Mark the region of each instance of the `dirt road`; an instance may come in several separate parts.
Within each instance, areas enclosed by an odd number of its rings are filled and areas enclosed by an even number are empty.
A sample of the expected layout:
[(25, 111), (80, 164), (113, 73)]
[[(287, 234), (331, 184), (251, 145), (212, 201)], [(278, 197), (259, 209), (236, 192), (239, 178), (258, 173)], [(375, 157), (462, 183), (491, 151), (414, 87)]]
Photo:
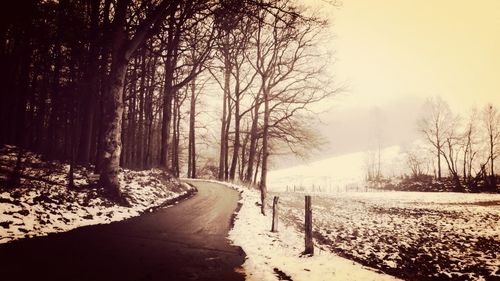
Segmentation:
[(231, 217), (237, 206), (238, 195), (236, 191), (215, 183), (192, 182), (198, 189), (198, 194), (172, 207), (166, 208), (125, 221), (103, 225), (84, 227), (65, 233), (55, 234), (44, 237), (22, 240), (0, 245), (0, 280), (8, 281), (13, 280), (138, 280), (244, 280), (244, 275), (235, 271), (243, 263), (245, 255), (239, 247), (231, 246), (226, 238), (230, 225)]

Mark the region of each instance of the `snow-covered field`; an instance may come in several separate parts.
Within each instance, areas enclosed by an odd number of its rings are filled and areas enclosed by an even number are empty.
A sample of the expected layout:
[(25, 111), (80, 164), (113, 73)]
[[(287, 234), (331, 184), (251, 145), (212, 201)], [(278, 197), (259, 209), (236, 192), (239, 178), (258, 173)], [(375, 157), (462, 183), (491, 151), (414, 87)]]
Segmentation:
[[(102, 197), (102, 190), (88, 185), (90, 180), (93, 176), (91, 172), (83, 168), (75, 170), (75, 189), (67, 189), (67, 174), (69, 169), (68, 165), (55, 162), (48, 163), (42, 162), (39, 156), (31, 153), (27, 153), (23, 158), (23, 167), (20, 186), (8, 189), (0, 185), (0, 243), (4, 243), (21, 238), (45, 235), (50, 233), (67, 231), (81, 226), (108, 223), (132, 217), (164, 204), (175, 203), (176, 200), (187, 196), (193, 192), (192, 188), (170, 177), (161, 170), (152, 170), (139, 172), (123, 170), (120, 176), (122, 192), (127, 198), (132, 207), (120, 206)], [(15, 164), (17, 148), (5, 146), (0, 149), (1, 184)]]
[[(316, 241), (334, 253), (404, 279), (415, 280), (500, 280), (500, 194), (429, 193), (409, 192), (346, 192), (329, 195), (321, 194), (313, 194), (313, 230)], [(304, 193), (279, 193), (282, 219), (300, 229), (303, 223), (304, 211)]]
[(280, 223), (278, 232), (274, 233), (270, 232), (271, 224), (271, 215), (261, 216), (260, 209), (256, 204), (259, 200), (259, 194), (256, 190), (230, 184), (225, 184), (240, 191), (242, 206), (235, 219), (233, 228), (229, 234), (229, 239), (236, 245), (241, 246), (247, 256), (243, 267), (248, 280), (262, 281), (279, 280), (309, 281), (330, 280), (397, 280), (392, 276), (379, 273), (372, 269), (363, 266), (357, 263), (334, 254), (327, 250), (319, 248), (315, 248), (315, 255), (311, 257), (301, 257), (304, 245), (303, 235), (292, 226)]

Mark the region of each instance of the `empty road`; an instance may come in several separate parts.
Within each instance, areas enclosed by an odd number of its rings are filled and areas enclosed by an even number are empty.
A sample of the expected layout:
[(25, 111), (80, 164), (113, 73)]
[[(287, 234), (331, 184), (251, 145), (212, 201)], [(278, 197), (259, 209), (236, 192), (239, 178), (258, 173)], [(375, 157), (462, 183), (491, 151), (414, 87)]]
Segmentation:
[(173, 207), (165, 208), (124, 221), (109, 224), (84, 227), (64, 233), (54, 234), (48, 236), (22, 240), (0, 245), (0, 280), (6, 281), (23, 280), (84, 280), (88, 281), (103, 280), (221, 280), (245, 280), (240, 267), (246, 255), (239, 247), (231, 246), (226, 238), (229, 230), (231, 217), (236, 208), (239, 197), (237, 192), (219, 184), (204, 182), (191, 182), (199, 189), (197, 194)]

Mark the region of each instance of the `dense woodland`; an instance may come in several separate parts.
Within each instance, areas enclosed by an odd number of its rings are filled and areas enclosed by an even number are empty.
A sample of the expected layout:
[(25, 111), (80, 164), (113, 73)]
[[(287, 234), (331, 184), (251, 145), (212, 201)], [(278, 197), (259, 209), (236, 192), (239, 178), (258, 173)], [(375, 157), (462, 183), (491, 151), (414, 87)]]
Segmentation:
[[(211, 1), (155, 0), (146, 1), (124, 0), (67, 0), (51, 1), (19, 0), (9, 4), (0, 17), (0, 76), (2, 87), (0, 101), (0, 143), (12, 144), (40, 153), (48, 160), (61, 160), (76, 165), (93, 167), (100, 176), (99, 183), (112, 198), (120, 198), (118, 174), (121, 167), (139, 170), (160, 167), (169, 171), (175, 176), (186, 175), (195, 179), (201, 169), (212, 171), (217, 178), (225, 180), (240, 179), (248, 183), (259, 184), (265, 200), (266, 178), (270, 156), (288, 151), (300, 154), (319, 143), (318, 137), (307, 127), (311, 117), (308, 107), (335, 93), (331, 82), (324, 73), (329, 64), (328, 55), (315, 47), (326, 24), (289, 0), (215, 0)], [(217, 120), (220, 135), (215, 139), (219, 157), (199, 164), (199, 144), (206, 141), (197, 129), (213, 125), (204, 118), (197, 118), (205, 109), (201, 100), (214, 96), (222, 111)]]

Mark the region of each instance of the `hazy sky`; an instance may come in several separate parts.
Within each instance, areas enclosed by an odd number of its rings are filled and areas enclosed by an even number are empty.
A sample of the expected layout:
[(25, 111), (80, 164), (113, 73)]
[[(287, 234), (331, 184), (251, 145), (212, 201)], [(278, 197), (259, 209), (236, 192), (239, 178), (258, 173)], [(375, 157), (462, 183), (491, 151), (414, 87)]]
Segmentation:
[[(321, 10), (330, 17), (332, 38), (327, 44), (335, 53), (336, 61), (334, 73), (338, 80), (347, 82), (349, 92), (334, 101), (334, 108), (324, 119), (328, 124), (322, 129), (331, 141), (328, 151), (335, 154), (365, 149), (367, 145), (366, 139), (373, 126), (375, 111), (384, 121), (385, 145), (397, 144), (415, 138), (415, 120), (424, 100), (431, 96), (439, 95), (449, 102), (455, 112), (465, 112), (474, 105), (481, 107), (488, 102), (500, 107), (500, 0), (437, 0), (433, 1), (401, 0), (343, 0), (339, 8), (327, 6)], [(318, 5), (321, 0), (304, 0), (307, 4)]]

